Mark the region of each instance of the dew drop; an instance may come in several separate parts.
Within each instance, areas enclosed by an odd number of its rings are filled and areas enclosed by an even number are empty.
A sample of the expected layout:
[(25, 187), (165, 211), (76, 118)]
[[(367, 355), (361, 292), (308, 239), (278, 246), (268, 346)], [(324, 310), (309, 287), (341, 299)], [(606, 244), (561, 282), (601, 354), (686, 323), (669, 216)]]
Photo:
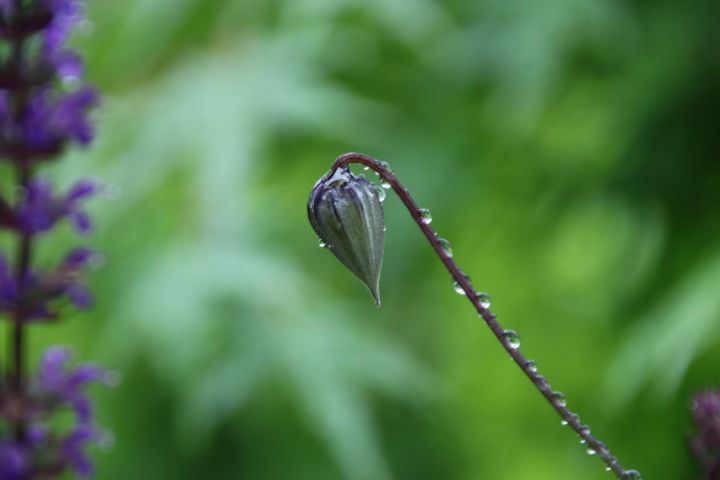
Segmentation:
[(383, 180), (380, 185), (384, 189), (389, 189), (391, 186), (392, 185), (388, 182)]
[(590, 447), (589, 446), (586, 450), (586, 453), (591, 456), (596, 454), (597, 453), (596, 450)]
[(491, 305), (492, 304), (491, 299), (489, 294), (485, 292), (476, 292), (477, 300), (478, 302), (483, 308), (488, 309)]
[(379, 161), (380, 166), (387, 171), (392, 173), (393, 171), (389, 163), (384, 161)]
[(605, 466), (605, 471), (608, 472), (612, 471), (611, 470), (611, 467), (607, 466), (606, 468)]
[(437, 239), (442, 249), (448, 257), (453, 257), (453, 251), (451, 243), (447, 240), (443, 238), (439, 237)]
[(552, 393), (552, 397), (555, 399), (558, 404), (562, 406), (566, 406), (567, 403), (565, 397), (563, 393), (558, 391), (556, 391)]
[(96, 439), (96, 443), (98, 447), (101, 451), (108, 451), (112, 449), (115, 445), (116, 441), (114, 433), (110, 431), (105, 430), (100, 433)]
[(329, 245), (320, 239), (318, 244), (320, 248), (329, 248)]
[(385, 201), (386, 197), (386, 191), (382, 188), (380, 188), (376, 186), (374, 189), (375, 190), (378, 197), (378, 199), (381, 203)]
[(122, 381), (122, 375), (119, 371), (115, 370), (108, 370), (104, 372), (102, 378), (102, 382), (107, 386), (113, 388), (117, 387)]
[(363, 169), (365, 171), (369, 171), (370, 169), (370, 167), (368, 166), (364, 166)]
[[(459, 282), (455, 281), (453, 283), (453, 288), (455, 292), (461, 295), (466, 295), (466, 294)], [(467, 275), (463, 275), (464, 279), (469, 283), (471, 283), (471, 278)]]
[(516, 331), (512, 330), (505, 330), (503, 334), (510, 347), (513, 349), (518, 349), (520, 346), (520, 336)]
[[(571, 419), (578, 421), (579, 421), (579, 416), (576, 414), (571, 414)], [(568, 420), (563, 419), (560, 423), (564, 426), (569, 424)]]
[(526, 362), (526, 366), (530, 371), (534, 373), (538, 371), (538, 368), (536, 362), (533, 360), (527, 360)]
[(643, 478), (640, 472), (636, 470), (632, 469), (631, 470), (627, 470), (625, 473), (622, 477), (623, 480), (642, 480)]
[(117, 201), (123, 194), (123, 188), (119, 185), (112, 183), (105, 185), (103, 189), (102, 193), (105, 198), (110, 201)]
[(425, 224), (430, 224), (432, 221), (432, 215), (430, 210), (425, 208), (421, 208), (419, 211), (421, 220)]
[(95, 253), (97, 254), (92, 255), (90, 259), (89, 264), (90, 268), (94, 270), (99, 270), (103, 268), (106, 264), (106, 259), (104, 255), (99, 253)]

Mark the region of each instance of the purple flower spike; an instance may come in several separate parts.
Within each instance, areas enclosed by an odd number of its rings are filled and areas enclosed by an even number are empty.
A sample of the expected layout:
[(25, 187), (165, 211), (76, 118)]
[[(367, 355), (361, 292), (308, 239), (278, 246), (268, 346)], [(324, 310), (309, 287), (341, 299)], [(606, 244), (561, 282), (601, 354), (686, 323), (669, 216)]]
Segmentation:
[[(21, 245), (15, 257), (9, 258), (0, 250), (0, 316), (10, 319), (15, 335), (8, 356), (12, 359), (0, 385), (0, 480), (26, 480), (90, 476), (93, 470), (86, 448), (92, 444), (101, 445), (103, 436), (93, 420), (94, 407), (88, 392), (90, 384), (115, 385), (118, 375), (91, 364), (74, 365), (70, 349), (50, 348), (42, 355), (37, 369), (31, 376), (20, 366), (31, 363), (23, 331), (33, 322), (55, 320), (69, 303), (80, 309), (88, 308), (94, 300), (83, 279), (84, 270), (100, 257), (86, 247), (70, 250), (53, 268), (40, 268), (35, 261), (39, 237), (65, 220), (80, 234), (88, 233), (93, 225), (83, 202), (100, 192), (100, 184), (91, 180), (80, 180), (65, 191), (57, 191), (51, 182), (37, 175), (42, 161), (57, 160), (65, 148), (73, 144), (84, 146), (92, 141), (95, 132), (88, 113), (99, 101), (99, 92), (83, 83), (84, 65), (82, 58), (68, 47), (67, 41), (74, 30), (84, 24), (85, 0), (0, 0), (0, 41), (4, 55), (0, 65), (0, 160), (7, 162), (14, 172), (2, 186), (9, 191), (0, 195), (0, 228), (15, 237), (4, 243)], [(73, 425), (55, 421), (56, 415), (72, 411)]]
[(707, 474), (707, 478), (718, 478), (720, 474), (720, 391), (706, 391), (695, 396), (692, 403), (692, 415), (698, 434), (690, 440), (690, 446), (695, 456)]

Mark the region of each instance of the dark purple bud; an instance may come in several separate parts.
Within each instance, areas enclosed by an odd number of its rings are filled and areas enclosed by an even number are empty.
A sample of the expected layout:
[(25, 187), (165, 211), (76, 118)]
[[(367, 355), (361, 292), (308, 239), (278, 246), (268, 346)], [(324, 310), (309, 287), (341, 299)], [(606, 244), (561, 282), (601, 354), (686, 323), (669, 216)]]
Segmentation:
[(384, 221), (380, 188), (363, 177), (352, 174), (348, 168), (340, 168), (323, 177), (318, 181), (311, 192), (308, 204), (308, 217), (313, 228), (320, 238), (322, 243), (353, 273), (364, 282), (369, 289), (377, 305), (380, 305), (379, 284), (384, 248)]

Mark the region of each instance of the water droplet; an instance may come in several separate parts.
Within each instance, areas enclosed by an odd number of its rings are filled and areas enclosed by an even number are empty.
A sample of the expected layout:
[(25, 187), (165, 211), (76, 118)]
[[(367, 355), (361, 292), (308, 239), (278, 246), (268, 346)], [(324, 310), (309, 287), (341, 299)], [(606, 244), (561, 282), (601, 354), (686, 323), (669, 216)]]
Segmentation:
[(102, 193), (105, 198), (110, 201), (116, 201), (122, 196), (123, 192), (123, 188), (117, 184), (111, 183), (105, 185), (103, 189)]
[[(455, 292), (461, 295), (466, 295), (466, 294), (459, 282), (455, 281), (453, 283), (453, 288)], [(471, 278), (467, 275), (463, 275), (464, 279), (469, 283), (471, 283)]]
[(68, 89), (72, 89), (78, 87), (81, 83), (82, 78), (77, 75), (73, 74), (63, 74), (60, 79), (64, 87)]
[(596, 454), (597, 453), (596, 450), (590, 447), (589, 446), (586, 450), (586, 453), (591, 456)]
[(632, 469), (631, 470), (627, 470), (623, 476), (622, 475), (623, 480), (642, 480), (643, 478), (640, 472), (636, 470)]
[(555, 399), (558, 404), (562, 406), (566, 406), (566, 401), (565, 397), (563, 393), (558, 391), (556, 391), (552, 393), (552, 397)]
[(516, 331), (512, 330), (505, 330), (503, 334), (510, 347), (513, 349), (519, 348), (520, 344), (520, 336)]
[(370, 167), (368, 166), (364, 166), (363, 169), (365, 171), (369, 171), (370, 169)]
[(375, 187), (374, 189), (377, 195), (379, 200), (381, 203), (385, 201), (386, 197), (386, 192), (383, 188)]
[(75, 28), (83, 35), (87, 36), (93, 34), (95, 30), (95, 23), (89, 20), (85, 19), (80, 22)]
[(611, 471), (611, 467), (607, 466), (606, 465), (605, 470), (606, 472), (610, 472)]
[(111, 450), (114, 446), (116, 442), (115, 436), (113, 432), (105, 430), (98, 434), (96, 439), (96, 443), (98, 447), (101, 451), (107, 451)]
[(538, 368), (536, 362), (533, 360), (527, 360), (526, 362), (526, 366), (530, 371), (534, 373), (538, 371)]
[[(576, 414), (571, 414), (571, 419), (578, 421), (579, 421), (579, 416)], [(569, 421), (564, 419), (560, 423), (564, 426), (569, 424)]]
[(580, 442), (581, 445), (585, 445), (587, 442), (586, 440), (581, 438), (579, 442)]
[(380, 185), (384, 189), (389, 189), (391, 188), (391, 184), (388, 182), (383, 180)]
[(492, 304), (491, 299), (489, 294), (485, 292), (476, 292), (477, 300), (478, 302), (483, 308), (488, 309), (491, 305)]
[(438, 242), (440, 245), (442, 249), (448, 257), (453, 257), (453, 251), (451, 243), (447, 240), (443, 238), (439, 237), (437, 237)]
[(421, 208), (419, 211), (421, 220), (425, 224), (430, 224), (432, 221), (432, 215), (430, 210), (425, 208)]
[(106, 257), (100, 253), (96, 253), (90, 257), (89, 264), (90, 268), (94, 270), (99, 270), (103, 268), (106, 264)]
[(389, 163), (384, 161), (379, 161), (380, 166), (387, 171), (392, 173), (393, 171)]
[(329, 248), (329, 245), (320, 239), (318, 244), (320, 248)]
[(113, 388), (117, 387), (121, 383), (122, 379), (122, 375), (119, 371), (115, 370), (108, 370), (104, 372), (102, 378), (102, 382), (107, 386)]

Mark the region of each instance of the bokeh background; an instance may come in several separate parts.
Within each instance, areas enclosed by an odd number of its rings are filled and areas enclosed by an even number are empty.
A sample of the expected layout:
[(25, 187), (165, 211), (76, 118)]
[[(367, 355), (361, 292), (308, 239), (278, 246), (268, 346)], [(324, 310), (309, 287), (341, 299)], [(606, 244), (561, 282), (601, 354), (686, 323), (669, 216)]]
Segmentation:
[[(91, 150), (74, 152), (46, 172), (64, 185), (79, 175), (94, 175), (113, 185), (110, 197), (94, 203), (97, 232), (86, 242), (106, 253), (106, 266), (91, 275), (98, 307), (32, 331), (34, 356), (49, 343), (74, 344), (80, 357), (119, 368), (124, 380), (115, 391), (95, 390), (101, 424), (115, 432), (116, 446), (96, 455), (99, 479), (403, 480), (608, 479), (599, 458), (590, 457), (508, 358), (464, 298), (454, 293), (448, 276), (393, 195), (386, 202), (387, 234), (381, 309), (375, 308), (367, 291), (319, 244), (306, 219), (306, 195), (338, 154), (355, 149), (388, 161), (422, 206), (432, 209), (436, 229), (454, 244), (455, 257), (477, 286), (490, 292), (503, 326), (520, 331), (523, 350), (626, 465), (641, 470), (648, 479), (691, 479), (696, 473), (684, 446), (691, 429), (687, 408), (693, 392), (720, 384), (720, 122), (720, 5), (717, 1), (523, 0), (90, 0), (91, 22), (75, 41), (88, 55), (90, 78), (106, 92), (98, 116), (99, 139)], [(75, 242), (67, 232), (43, 241), (46, 258)]]

